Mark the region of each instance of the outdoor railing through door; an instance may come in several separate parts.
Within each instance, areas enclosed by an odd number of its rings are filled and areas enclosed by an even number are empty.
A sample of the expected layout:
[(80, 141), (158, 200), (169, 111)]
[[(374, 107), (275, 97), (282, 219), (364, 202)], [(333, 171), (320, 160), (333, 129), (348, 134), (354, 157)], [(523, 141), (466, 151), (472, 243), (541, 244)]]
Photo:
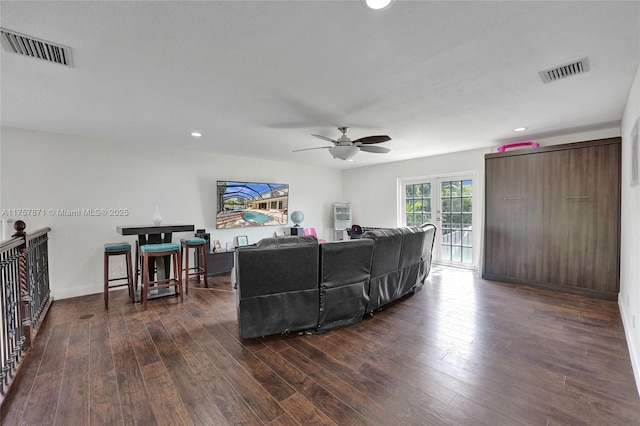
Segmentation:
[(1, 281), (0, 300), (0, 404), (2, 403), (21, 365), (27, 350), (32, 346), (33, 341), (51, 303), (48, 267), (48, 233), (51, 228), (43, 228), (31, 234), (24, 233), (25, 225), (23, 221), (16, 221), (14, 227), (17, 233), (10, 239), (0, 243), (0, 275)]

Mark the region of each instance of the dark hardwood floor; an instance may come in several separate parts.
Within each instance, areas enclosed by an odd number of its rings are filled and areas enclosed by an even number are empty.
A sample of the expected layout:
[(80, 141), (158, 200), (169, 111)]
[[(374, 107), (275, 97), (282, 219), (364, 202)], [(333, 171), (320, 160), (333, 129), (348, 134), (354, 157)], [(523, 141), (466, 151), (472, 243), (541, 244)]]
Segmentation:
[(557, 425), (640, 425), (640, 401), (634, 379), (617, 303), (482, 280), (471, 272), (435, 266), (424, 289), (356, 325), (321, 335), (306, 333), (240, 341), (237, 333), (235, 295), (227, 277), (215, 278), (211, 289), (200, 288), (193, 282), (183, 304), (174, 298), (151, 301), (147, 312), (127, 303), (124, 291), (112, 293), (109, 312), (104, 311), (102, 294), (54, 302), (35, 345), (1, 410), (2, 425), (115, 425), (119, 424), (162, 425), (196, 424), (209, 425), (240, 423), (263, 425), (329, 424), (340, 425)]

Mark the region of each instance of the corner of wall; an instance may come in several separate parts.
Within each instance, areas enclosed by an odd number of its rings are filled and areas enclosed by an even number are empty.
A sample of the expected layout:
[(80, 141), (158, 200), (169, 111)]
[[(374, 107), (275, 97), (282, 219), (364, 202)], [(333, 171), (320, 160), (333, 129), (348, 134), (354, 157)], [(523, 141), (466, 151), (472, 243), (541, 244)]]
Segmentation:
[(631, 130), (640, 116), (640, 66), (639, 66), (631, 86), (621, 121), (622, 145), (622, 203), (620, 261), (620, 292), (618, 296), (618, 302), (626, 339), (638, 391), (640, 395), (640, 323), (640, 282), (638, 278), (640, 274), (640, 265), (637, 261), (640, 256), (640, 224), (637, 220), (640, 203), (640, 186), (631, 187), (630, 183), (631, 169)]

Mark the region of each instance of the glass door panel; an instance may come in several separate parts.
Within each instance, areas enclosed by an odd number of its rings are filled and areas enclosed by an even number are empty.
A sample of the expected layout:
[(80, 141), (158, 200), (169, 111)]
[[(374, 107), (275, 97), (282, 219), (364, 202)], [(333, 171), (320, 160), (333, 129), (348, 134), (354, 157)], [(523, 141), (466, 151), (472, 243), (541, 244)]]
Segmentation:
[(441, 228), (439, 243), (440, 247), (440, 255), (438, 260), (446, 262), (472, 264), (473, 260), (472, 200), (473, 194), (473, 185), (471, 179), (452, 180), (448, 179), (439, 179), (439, 189)]
[(405, 184), (405, 224), (408, 226), (419, 226), (425, 223), (432, 221), (431, 201), (431, 183), (414, 183), (414, 184)]

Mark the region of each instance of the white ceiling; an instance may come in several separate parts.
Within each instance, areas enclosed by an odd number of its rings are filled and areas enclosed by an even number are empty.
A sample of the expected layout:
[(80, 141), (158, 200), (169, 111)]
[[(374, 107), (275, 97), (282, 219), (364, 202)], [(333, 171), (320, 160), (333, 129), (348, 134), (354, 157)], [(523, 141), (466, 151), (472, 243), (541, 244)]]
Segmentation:
[[(619, 122), (640, 57), (640, 2), (524, 2), (484, 2), (398, 1), (384, 12), (366, 9), (362, 0), (344, 1), (58, 2), (0, 1), (1, 27), (72, 47), (74, 69), (1, 51), (1, 125), (107, 140), (170, 146), (330, 167), (346, 168), (490, 146), (570, 131), (612, 126)], [(353, 164), (332, 158), (326, 149), (293, 153), (294, 149), (328, 145), (310, 133), (337, 138), (339, 125), (351, 126), (351, 138), (387, 133), (393, 140), (380, 145), (392, 149), (390, 154), (358, 153)], [(537, 72), (587, 56), (591, 61), (591, 72), (543, 85)], [(195, 129), (204, 135), (196, 142), (188, 135)], [(512, 128), (526, 126), (528, 131), (516, 135)]]

